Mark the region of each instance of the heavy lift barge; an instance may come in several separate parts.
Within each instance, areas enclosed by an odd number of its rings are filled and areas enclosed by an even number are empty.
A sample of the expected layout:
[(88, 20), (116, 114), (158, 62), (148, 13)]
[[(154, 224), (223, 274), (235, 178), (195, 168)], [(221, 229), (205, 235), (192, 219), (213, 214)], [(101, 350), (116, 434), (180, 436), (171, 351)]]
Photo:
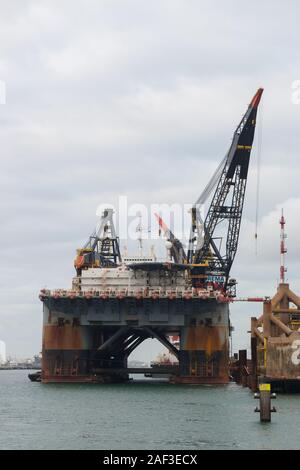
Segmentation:
[[(105, 210), (98, 228), (90, 237), (85, 246), (77, 251), (75, 262), (76, 273), (71, 290), (41, 290), (40, 297), (43, 304), (42, 382), (116, 382), (128, 380), (131, 370), (127, 366), (128, 356), (147, 338), (156, 338), (178, 359), (178, 367), (174, 366), (170, 381), (178, 383), (206, 383), (223, 384), (229, 382), (229, 338), (230, 332), (229, 303), (235, 295), (235, 280), (228, 277), (237, 249), (250, 158), (256, 123), (257, 110), (263, 90), (259, 88), (235, 132), (229, 150), (191, 211), (192, 218), (190, 239), (187, 254), (180, 242), (159, 216), (158, 220), (170, 247), (171, 260), (167, 262), (144, 260), (124, 263), (120, 252), (118, 238), (114, 227), (112, 209)], [(200, 218), (200, 207), (212, 193), (211, 201), (204, 221)], [(173, 335), (180, 336), (180, 347), (175, 347), (169, 339)]]

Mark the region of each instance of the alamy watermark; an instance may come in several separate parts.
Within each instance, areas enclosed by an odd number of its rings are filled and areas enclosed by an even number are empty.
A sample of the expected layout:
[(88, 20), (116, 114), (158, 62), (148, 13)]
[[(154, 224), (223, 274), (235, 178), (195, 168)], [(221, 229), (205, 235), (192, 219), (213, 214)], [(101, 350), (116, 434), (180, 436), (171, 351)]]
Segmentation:
[(295, 366), (299, 366), (300, 362), (300, 340), (294, 340), (291, 347), (294, 351), (291, 356), (291, 360), (292, 362)]
[[(114, 222), (119, 239), (135, 240), (142, 238), (145, 240), (154, 240), (158, 239), (167, 226), (179, 240), (189, 240), (191, 224), (191, 212), (192, 204), (187, 204), (175, 203), (171, 204), (163, 203), (154, 203), (147, 205), (140, 203), (129, 204), (127, 196), (121, 194), (116, 205), (104, 203), (98, 206), (96, 212), (97, 217), (101, 217), (106, 209), (112, 209), (114, 214)], [(204, 216), (204, 206), (197, 207), (202, 219)]]
[(292, 83), (291, 87), (292, 91), (291, 98), (291, 102), (294, 104), (300, 104), (300, 80), (294, 80)]
[(4, 81), (0, 80), (0, 104), (6, 104), (6, 83)]

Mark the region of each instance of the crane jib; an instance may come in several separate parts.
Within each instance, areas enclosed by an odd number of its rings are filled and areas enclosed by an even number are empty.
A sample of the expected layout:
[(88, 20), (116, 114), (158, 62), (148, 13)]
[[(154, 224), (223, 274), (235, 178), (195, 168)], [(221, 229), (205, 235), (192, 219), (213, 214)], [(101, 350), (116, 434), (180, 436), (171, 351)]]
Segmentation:
[(228, 168), (227, 177), (232, 178), (234, 174), (235, 169), (238, 164), (241, 168), (241, 173), (240, 177), (243, 179), (247, 178), (250, 155), (254, 138), (256, 119), (257, 109), (252, 109), (249, 115), (241, 133), (236, 137), (238, 137), (233, 149), (233, 155)]
[[(204, 222), (203, 233), (197, 233), (198, 224), (193, 221), (191, 231), (188, 258), (189, 263), (200, 264), (208, 261), (208, 268), (210, 272), (216, 272), (225, 278), (224, 288), (227, 289), (230, 270), (237, 250), (248, 172), (251, 152), (254, 138), (258, 106), (263, 92), (261, 87), (253, 98), (246, 112), (234, 133), (232, 142), (224, 163), (217, 182), (215, 175), (212, 179), (215, 184), (215, 190)], [(197, 250), (197, 240), (203, 236), (203, 243)], [(197, 269), (195, 269), (195, 286), (198, 282)], [(212, 186), (211, 181), (207, 186), (211, 192)], [(222, 236), (217, 235), (222, 226)]]

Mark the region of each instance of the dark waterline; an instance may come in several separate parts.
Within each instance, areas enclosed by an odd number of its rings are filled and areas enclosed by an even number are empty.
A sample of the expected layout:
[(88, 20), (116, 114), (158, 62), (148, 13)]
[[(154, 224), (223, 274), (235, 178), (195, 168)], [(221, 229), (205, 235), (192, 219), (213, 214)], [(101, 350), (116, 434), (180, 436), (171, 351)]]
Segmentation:
[(270, 424), (260, 424), (258, 414), (253, 411), (257, 403), (251, 392), (234, 384), (226, 386), (198, 386), (170, 385), (166, 383), (141, 380), (119, 385), (52, 384), (46, 385), (30, 382), (27, 377), (28, 371), (0, 371), (0, 449), (256, 449), (299, 449), (300, 395), (279, 395), (276, 404), (278, 410)]

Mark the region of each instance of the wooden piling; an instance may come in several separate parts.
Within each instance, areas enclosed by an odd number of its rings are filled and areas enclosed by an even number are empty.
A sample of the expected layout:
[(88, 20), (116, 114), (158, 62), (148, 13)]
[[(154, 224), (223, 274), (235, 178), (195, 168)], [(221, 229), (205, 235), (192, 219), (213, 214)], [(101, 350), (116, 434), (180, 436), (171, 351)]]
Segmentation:
[(247, 365), (247, 350), (239, 350), (239, 383), (244, 387), (248, 386), (247, 385), (247, 377), (246, 373)]
[(258, 386), (257, 367), (257, 338), (254, 331), (256, 327), (257, 321), (256, 317), (252, 317), (251, 320), (251, 371), (252, 369), (251, 376), (251, 389), (254, 393), (258, 390)]
[(260, 421), (263, 422), (270, 422), (271, 420), (271, 385), (269, 384), (260, 384), (259, 386), (260, 398)]

